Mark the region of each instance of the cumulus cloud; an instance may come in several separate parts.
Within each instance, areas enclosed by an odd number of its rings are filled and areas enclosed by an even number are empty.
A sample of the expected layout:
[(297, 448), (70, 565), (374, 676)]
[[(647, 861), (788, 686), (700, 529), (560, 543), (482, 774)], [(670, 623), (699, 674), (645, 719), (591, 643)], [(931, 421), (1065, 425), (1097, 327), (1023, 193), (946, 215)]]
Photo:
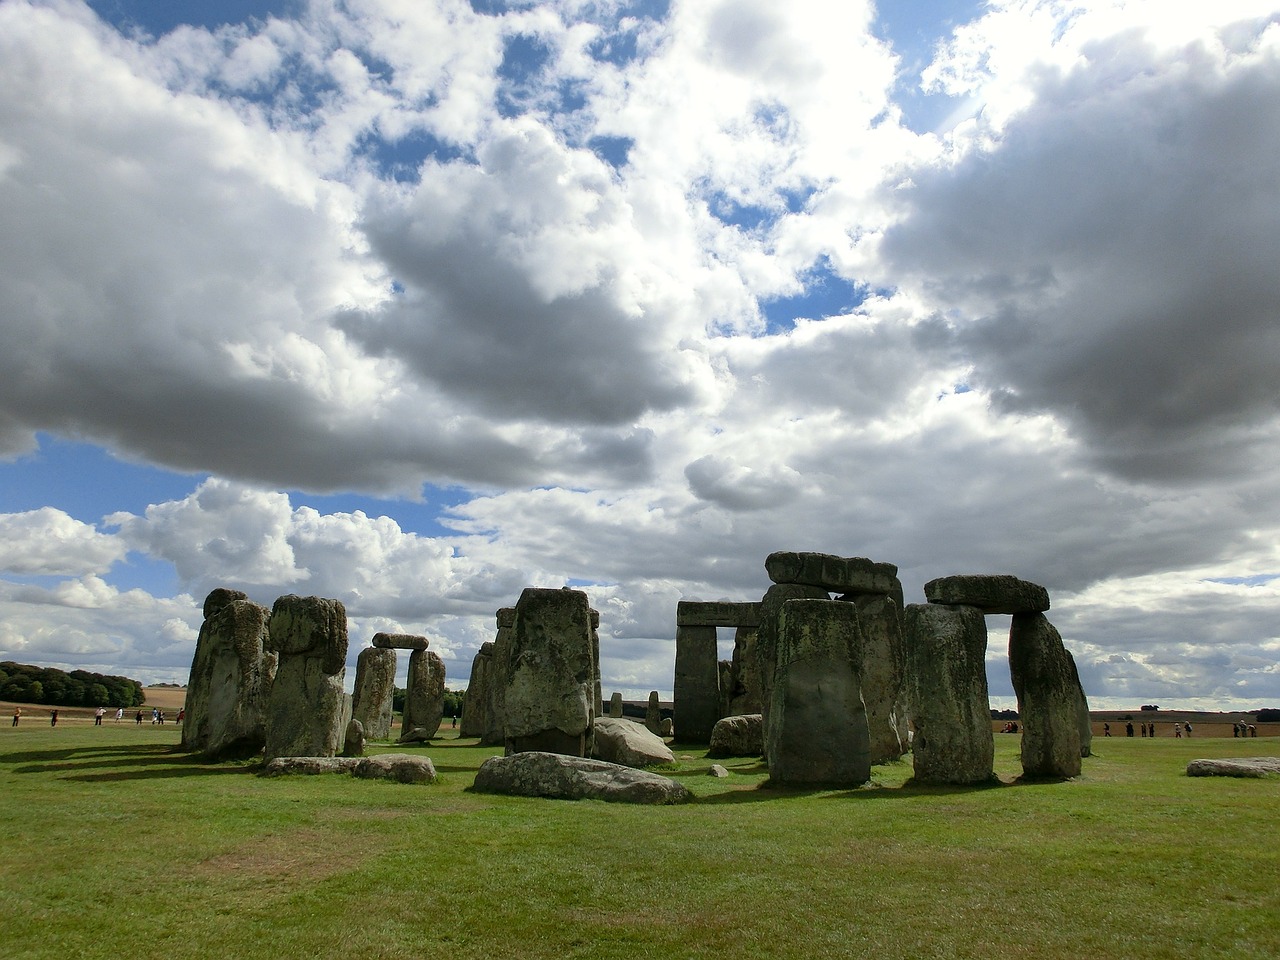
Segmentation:
[(100, 532), (94, 527), (73, 518), (61, 510), (47, 507), (36, 510), (14, 514), (0, 514), (0, 570), (19, 575), (79, 576), (104, 573), (124, 557), (127, 548), (119, 538)]

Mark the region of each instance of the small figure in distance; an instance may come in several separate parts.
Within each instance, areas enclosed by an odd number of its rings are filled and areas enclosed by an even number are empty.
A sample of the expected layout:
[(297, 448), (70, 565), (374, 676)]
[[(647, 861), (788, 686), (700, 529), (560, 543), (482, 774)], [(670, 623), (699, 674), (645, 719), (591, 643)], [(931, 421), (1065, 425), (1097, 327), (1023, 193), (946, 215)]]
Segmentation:
[(185, 707), (179, 709), (179, 711), (176, 718), (176, 722), (181, 725), (184, 719), (185, 715)]
[(58, 719), (58, 709), (52, 709), (50, 717), (50, 723), (51, 727), (56, 727)]
[(124, 707), (119, 707), (116, 712), (115, 719), (117, 723), (123, 719), (124, 711)]
[(21, 710), (19, 706), (15, 706), (12, 721), (12, 726), (15, 727), (19, 725), (19, 721), (21, 716)]
[(1180, 722), (1174, 722), (1174, 734), (1175, 738), (1182, 738), (1182, 727)]
[(1111, 737), (1110, 727), (1109, 723), (1104, 723), (1104, 738), (1108, 738)]
[(143, 712), (141, 708), (139, 708), (136, 714), (135, 721), (136, 725), (141, 725), (143, 720)]
[(1126, 722), (1126, 736), (1131, 739), (1134, 735), (1134, 727), (1131, 721)]
[(1188, 738), (1190, 738), (1192, 733), (1192, 726), (1188, 721), (1184, 725), (1185, 733)]

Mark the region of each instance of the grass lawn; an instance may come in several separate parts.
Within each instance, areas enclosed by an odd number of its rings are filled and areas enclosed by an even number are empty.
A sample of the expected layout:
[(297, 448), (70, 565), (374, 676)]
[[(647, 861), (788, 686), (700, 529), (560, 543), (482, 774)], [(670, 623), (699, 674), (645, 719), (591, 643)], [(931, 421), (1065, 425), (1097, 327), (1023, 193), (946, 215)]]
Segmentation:
[(432, 757), (442, 782), (411, 787), (339, 776), (261, 779), (250, 764), (201, 765), (177, 750), (179, 727), (24, 724), (0, 729), (0, 953), (7, 960), (163, 956), (247, 958), (663, 958), (911, 957), (1254, 958), (1280, 955), (1280, 779), (1186, 778), (1184, 765), (1195, 756), (1280, 755), (1280, 739), (1099, 739), (1080, 779), (1058, 784), (1016, 784), (1018, 737), (996, 736), (998, 785), (978, 790), (905, 787), (910, 763), (876, 767), (873, 784), (859, 790), (807, 792), (761, 789), (766, 774), (757, 760), (724, 761), (729, 779), (710, 778), (704, 749), (677, 747), (677, 776), (698, 795), (693, 805), (656, 808), (487, 796), (468, 792), (476, 768), (494, 750), (451, 738), (409, 749)]

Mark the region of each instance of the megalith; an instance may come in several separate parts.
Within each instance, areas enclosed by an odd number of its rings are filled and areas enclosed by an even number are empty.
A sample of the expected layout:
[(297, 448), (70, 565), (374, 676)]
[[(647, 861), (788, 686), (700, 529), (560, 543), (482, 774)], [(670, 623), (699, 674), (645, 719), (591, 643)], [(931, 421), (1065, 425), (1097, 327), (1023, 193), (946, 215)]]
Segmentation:
[(676, 630), (676, 647), (673, 692), (673, 717), (682, 742), (708, 743), (712, 729), (719, 718), (719, 670), (717, 652), (717, 631), (715, 626), (681, 626), (678, 622)]
[(987, 632), (983, 610), (970, 605), (910, 604), (905, 608), (904, 637), (906, 671), (915, 731), (912, 746), (914, 777), (922, 783), (947, 784), (975, 784), (993, 779), (994, 744), (985, 667)]
[(858, 666), (862, 641), (856, 608), (852, 604), (828, 599), (793, 599), (782, 605), (778, 634), (777, 657), (770, 714), (765, 722), (765, 739), (771, 783), (857, 785), (870, 780), (871, 768), (867, 718), (862, 699)]
[(484, 745), (501, 745), (505, 744), (504, 721), (506, 688), (510, 680), (511, 670), (511, 655), (516, 611), (514, 607), (504, 607), (496, 611), (496, 632), (489, 670), (489, 692), (485, 720), (485, 729), (480, 742)]
[(663, 718), (661, 714), (660, 701), (658, 691), (651, 691), (646, 704), (645, 726), (653, 733), (660, 736), (664, 735), (662, 731)]
[(1076, 664), (1073, 655), (1067, 650), (1067, 657), (1072, 673), (1074, 685), (1076, 692), (1076, 708), (1078, 728), (1080, 732), (1081, 752), (1082, 758), (1091, 756), (1092, 728), (1088, 700), (1080, 680)]
[(365, 740), (386, 741), (391, 737), (397, 656), (395, 650), (376, 645), (362, 650), (358, 655), (352, 705), (352, 717), (360, 722)]
[(200, 627), (187, 688), (185, 721), (182, 728), (182, 744), (185, 749), (215, 757), (248, 757), (261, 750), (265, 741), (266, 712), (278, 657), (266, 648), (269, 610), (251, 601), (242, 592), (219, 588), (210, 593), (204, 603), (204, 621)]
[(905, 724), (899, 719), (899, 711), (904, 709), (905, 699), (902, 692), (905, 666), (901, 627), (902, 621), (901, 607), (889, 594), (853, 594), (841, 596), (840, 600), (852, 603), (857, 611), (863, 641), (861, 661), (859, 665), (862, 696), (866, 708), (872, 763), (877, 764), (898, 760), (908, 749), (900, 734)]
[(445, 686), (445, 665), (441, 657), (433, 651), (420, 649), (413, 651), (410, 657), (401, 729), (400, 742), (419, 742), (429, 740), (437, 735), (443, 716), (443, 697)]
[(622, 693), (618, 692), (614, 692), (611, 696), (607, 714), (610, 718), (619, 719), (624, 716)]
[(938, 578), (925, 584), (924, 589), (927, 600), (931, 603), (946, 605), (961, 605), (977, 607), (985, 614), (1010, 614), (1043, 612), (1051, 608), (1048, 593), (1044, 587), (1011, 575), (958, 575)]
[(1012, 683), (1017, 698), (1021, 735), (1021, 763), (1024, 777), (1062, 779), (1078, 776), (1081, 771), (1082, 748), (1079, 721), (1080, 684), (1059, 633), (1043, 613), (1014, 613), (1010, 629), (1008, 654)]
[(346, 613), (343, 604), (335, 599), (286, 595), (275, 600), (268, 625), (268, 646), (279, 655), (278, 668), (269, 699), (264, 754), (267, 761), (276, 757), (334, 757), (341, 747), (349, 708), (343, 687), (348, 641)]
[(494, 643), (486, 640), (481, 646), (473, 660), (471, 674), (464, 697), (459, 732), (459, 737), (483, 737), (487, 726)]
[(506, 685), (503, 720), (506, 752), (543, 751), (582, 757), (587, 756), (591, 745), (592, 701), (596, 695), (591, 610), (586, 593), (571, 589), (525, 588), (516, 606), (511, 641), (509, 678)]
[[(767, 732), (771, 707), (774, 680), (777, 664), (780, 621), (782, 607), (787, 601), (795, 599), (813, 599), (830, 600), (829, 592), (819, 587), (802, 584), (775, 584), (765, 592), (760, 604), (760, 619), (754, 646), (754, 655), (759, 683), (761, 713), (764, 727)], [(766, 753), (768, 749), (768, 739), (766, 734)]]
[(734, 644), (729, 673), (729, 688), (725, 693), (726, 708), (724, 716), (737, 716), (761, 713), (761, 689), (759, 669), (754, 649), (758, 632), (758, 626), (738, 626), (735, 631)]

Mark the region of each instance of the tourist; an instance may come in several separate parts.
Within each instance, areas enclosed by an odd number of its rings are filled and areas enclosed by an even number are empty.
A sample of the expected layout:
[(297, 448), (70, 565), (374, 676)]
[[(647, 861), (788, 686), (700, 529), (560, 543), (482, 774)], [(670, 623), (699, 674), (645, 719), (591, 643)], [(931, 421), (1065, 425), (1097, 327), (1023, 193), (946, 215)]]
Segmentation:
[(1126, 736), (1131, 739), (1134, 735), (1134, 727), (1130, 719), (1126, 724)]
[(153, 707), (152, 714), (152, 725), (155, 725), (159, 723), (160, 713), (158, 708)]
[(1192, 733), (1192, 726), (1188, 721), (1184, 725), (1185, 732), (1187, 737), (1190, 738)]
[(122, 719), (124, 714), (124, 707), (119, 707), (116, 712), (115, 718), (115, 722), (119, 723)]
[(12, 721), (12, 726), (14, 727), (18, 726), (21, 715), (21, 710), (19, 706), (15, 706)]
[(1104, 723), (1104, 738), (1108, 738), (1111, 737), (1110, 727), (1109, 723)]
[(185, 707), (179, 709), (179, 711), (176, 718), (176, 722), (180, 725), (183, 721), (185, 716)]
[(94, 717), (95, 717), (95, 726), (101, 726), (103, 718), (105, 714), (105, 708), (99, 706), (95, 711)]
[(50, 723), (51, 727), (56, 727), (58, 719), (58, 709), (51, 710)]
[(136, 725), (142, 725), (144, 713), (140, 707), (136, 714), (135, 721)]
[(1175, 738), (1182, 738), (1182, 727), (1180, 722), (1174, 722), (1174, 734)]

